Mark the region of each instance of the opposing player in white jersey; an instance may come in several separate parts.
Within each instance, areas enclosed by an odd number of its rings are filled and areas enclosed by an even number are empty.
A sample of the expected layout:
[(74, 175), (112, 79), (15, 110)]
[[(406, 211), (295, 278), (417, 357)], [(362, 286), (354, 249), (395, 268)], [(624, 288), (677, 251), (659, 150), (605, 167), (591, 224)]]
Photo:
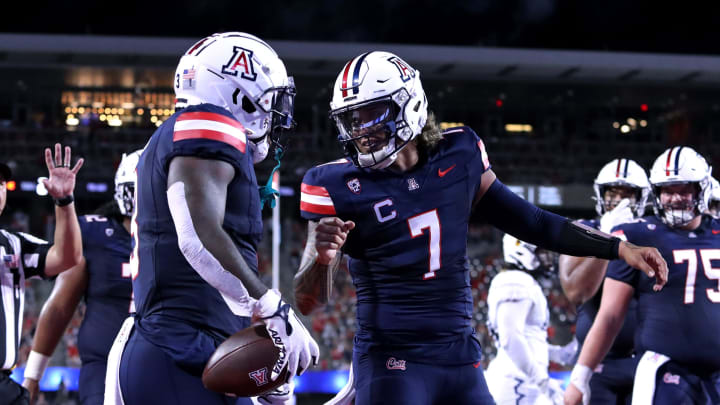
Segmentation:
[(565, 347), (549, 345), (547, 341), (547, 329), (549, 322), (549, 314), (547, 300), (536, 277), (541, 277), (554, 269), (555, 254), (506, 234), (503, 238), (503, 252), (506, 269), (493, 278), (487, 299), (488, 307), (488, 328), (496, 341), (497, 355), (490, 363), (486, 377), (491, 394), (498, 405), (553, 404), (561, 404), (563, 391), (558, 381), (549, 378), (548, 371), (549, 359), (565, 365), (573, 361), (576, 348), (575, 340)]

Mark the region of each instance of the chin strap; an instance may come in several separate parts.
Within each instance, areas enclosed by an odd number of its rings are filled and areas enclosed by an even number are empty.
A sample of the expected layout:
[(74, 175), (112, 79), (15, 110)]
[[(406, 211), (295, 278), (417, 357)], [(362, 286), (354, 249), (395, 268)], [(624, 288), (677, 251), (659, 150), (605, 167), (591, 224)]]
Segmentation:
[(281, 160), (284, 154), (284, 148), (280, 145), (276, 143), (275, 148), (274, 158), (277, 162), (277, 165), (273, 168), (267, 181), (265, 185), (259, 188), (260, 197), (261, 201), (261, 208), (265, 208), (266, 203), (269, 208), (274, 208), (276, 204), (275, 198), (280, 195), (278, 190), (274, 189), (272, 186), (273, 178), (275, 173), (281, 166)]

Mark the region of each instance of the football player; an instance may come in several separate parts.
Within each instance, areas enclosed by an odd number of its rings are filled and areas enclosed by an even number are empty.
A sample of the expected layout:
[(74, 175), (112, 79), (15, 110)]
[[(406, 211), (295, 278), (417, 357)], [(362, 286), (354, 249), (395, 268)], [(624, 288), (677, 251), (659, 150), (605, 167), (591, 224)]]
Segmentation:
[(490, 362), (487, 372), (488, 387), (497, 404), (501, 405), (544, 404), (563, 404), (562, 387), (558, 381), (549, 377), (548, 368), (550, 360), (563, 365), (571, 365), (577, 349), (577, 343), (574, 339), (566, 346), (549, 345), (547, 341), (547, 330), (549, 323), (549, 313), (547, 300), (537, 279), (548, 275), (555, 270), (557, 255), (506, 234), (503, 238), (503, 252), (505, 269), (495, 276), (491, 282), (487, 298), (488, 328), (496, 342), (497, 356)]
[(105, 205), (99, 210), (104, 215), (86, 215), (79, 218), (82, 237), (84, 261), (59, 275), (49, 298), (45, 303), (39, 317), (25, 373), (23, 384), (30, 392), (33, 402), (38, 392), (38, 385), (50, 358), (72, 318), (78, 303), (85, 296), (86, 311), (78, 333), (78, 348), (82, 364), (80, 372), (78, 393), (81, 404), (103, 404), (106, 363), (109, 350), (116, 335), (131, 309), (131, 282), (128, 262), (131, 250), (130, 233), (130, 218), (134, 208), (135, 170), (142, 149), (128, 155), (124, 154), (116, 172), (114, 201)]
[(506, 232), (541, 247), (574, 255), (624, 259), (657, 277), (658, 288), (665, 282), (666, 266), (654, 248), (640, 248), (583, 227), (529, 204), (495, 178), (483, 142), (468, 126), (441, 131), (429, 111), (419, 72), (399, 57), (387, 52), (375, 51), (356, 56), (343, 67), (333, 87), (331, 114), (348, 157), (311, 168), (305, 175), (301, 189), (301, 215), (309, 220), (308, 241), (295, 282), (296, 300), (301, 311), (306, 314), (328, 300), (328, 273), (339, 260), (341, 247), (349, 257), (349, 268), (357, 293), (357, 328), (353, 353), (353, 370), (357, 404), (382, 403), (461, 403), (466, 404), (493, 403), (480, 366), (481, 349), (470, 322), (473, 308), (466, 251), (468, 219), (475, 208), (492, 224)]
[(720, 399), (714, 387), (720, 374), (720, 340), (717, 333), (720, 328), (720, 267), (720, 221), (705, 214), (710, 192), (710, 169), (704, 158), (691, 148), (679, 146), (666, 150), (655, 161), (650, 172), (650, 182), (653, 189), (655, 214), (614, 227), (613, 234), (633, 243), (656, 245), (669, 265), (669, 279), (664, 289), (658, 293), (647, 279), (638, 276), (632, 266), (617, 260), (610, 261), (604, 283), (601, 305), (573, 370), (565, 396), (566, 404), (587, 403), (593, 392), (587, 388), (590, 377), (608, 351), (621, 328), (632, 297), (637, 297), (637, 323), (634, 344), (641, 358), (636, 369), (632, 404), (716, 404)]
[[(268, 289), (258, 277), (256, 248), (262, 233), (261, 202), (253, 165), (264, 159), (282, 131), (293, 127), (294, 84), (277, 54), (266, 42), (248, 33), (228, 32), (208, 36), (190, 47), (180, 59), (173, 82), (177, 100), (176, 112), (157, 129), (146, 146), (137, 167), (136, 208), (132, 223), (133, 249), (130, 262), (137, 313), (130, 333), (122, 327), (112, 348), (126, 346), (110, 355), (121, 357), (120, 366), (111, 373), (112, 363), (108, 361), (108, 381), (118, 375), (120, 391), (105, 392), (107, 401), (124, 400), (125, 404), (235, 404), (234, 398), (205, 389), (201, 380), (203, 368), (217, 346), (232, 334), (249, 326), (251, 316), (263, 322), (280, 353), (273, 368), (256, 370), (263, 384), (276, 380), (284, 368), (288, 367), (288, 381), (318, 360), (318, 346), (278, 291)], [(237, 402), (250, 404), (249, 398)]]
[(708, 213), (716, 218), (720, 218), (720, 182), (716, 179), (712, 177), (712, 185), (711, 192), (708, 205)]
[[(650, 185), (645, 170), (633, 160), (625, 159), (615, 159), (602, 167), (593, 183), (598, 219), (580, 220), (584, 224), (609, 234), (614, 226), (642, 217), (650, 194)], [(590, 380), (591, 404), (629, 404), (632, 394), (634, 371), (639, 359), (634, 354), (633, 338), (636, 324), (635, 313), (636, 302), (633, 298), (625, 321), (611, 349)], [(602, 295), (602, 284), (608, 264), (607, 260), (595, 258), (584, 258), (562, 255), (559, 260), (559, 271), (561, 285), (567, 297), (577, 308), (576, 333), (581, 344), (584, 340), (594, 320), (597, 313)]]

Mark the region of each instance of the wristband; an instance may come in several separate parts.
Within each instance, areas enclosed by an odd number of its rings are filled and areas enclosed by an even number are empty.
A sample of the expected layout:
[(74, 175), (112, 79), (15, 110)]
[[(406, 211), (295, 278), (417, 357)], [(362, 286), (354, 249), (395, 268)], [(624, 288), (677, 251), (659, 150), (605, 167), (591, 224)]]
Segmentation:
[(40, 381), (49, 362), (50, 357), (42, 354), (33, 350), (29, 354), (28, 358), (24, 373), (24, 377), (33, 379), (37, 381)]
[(67, 206), (67, 205), (71, 204), (74, 200), (74, 198), (72, 194), (70, 194), (66, 196), (61, 198), (53, 198), (53, 200), (56, 206), (61, 207)]
[(577, 363), (573, 368), (570, 377), (569, 381), (573, 384), (580, 389), (583, 387), (587, 387), (592, 376), (593, 372), (590, 368), (584, 365)]

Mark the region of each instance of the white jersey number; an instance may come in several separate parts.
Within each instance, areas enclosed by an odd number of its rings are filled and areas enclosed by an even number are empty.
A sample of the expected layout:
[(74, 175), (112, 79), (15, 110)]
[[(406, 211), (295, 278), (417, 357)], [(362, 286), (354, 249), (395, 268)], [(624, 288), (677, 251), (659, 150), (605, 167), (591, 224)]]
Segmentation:
[(441, 269), (441, 227), (437, 211), (436, 209), (422, 213), (407, 219), (407, 221), (412, 239), (423, 235), (425, 229), (429, 229), (429, 271), (422, 276), (426, 280), (435, 277), (435, 271)]
[[(688, 265), (684, 293), (684, 304), (690, 304), (694, 303), (695, 297), (695, 286), (697, 277), (698, 259), (696, 249), (682, 249), (680, 250), (673, 250), (673, 257), (676, 265), (687, 261)], [(720, 261), (720, 249), (700, 249), (699, 252), (704, 274), (710, 280), (716, 280), (718, 283), (718, 289), (707, 288), (705, 292), (709, 300), (714, 303), (720, 303), (720, 268), (716, 268), (712, 267), (712, 260)]]

